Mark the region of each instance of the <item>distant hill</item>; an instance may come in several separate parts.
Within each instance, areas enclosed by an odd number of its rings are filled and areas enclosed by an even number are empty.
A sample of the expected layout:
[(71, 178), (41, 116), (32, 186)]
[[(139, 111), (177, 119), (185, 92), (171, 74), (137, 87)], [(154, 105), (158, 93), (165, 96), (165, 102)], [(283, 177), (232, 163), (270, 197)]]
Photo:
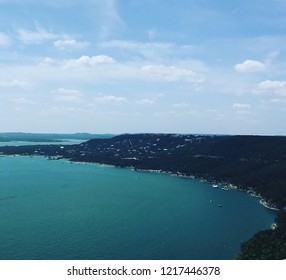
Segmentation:
[(115, 135), (107, 134), (95, 134), (85, 133), (63, 134), (57, 134), (51, 133), (53, 134), (43, 133), (30, 133), (14, 132), (11, 132), (7, 133), (0, 133), (0, 142), (22, 141), (31, 142), (62, 142), (62, 141), (67, 139), (82, 140), (87, 140), (95, 138), (110, 138), (114, 136)]

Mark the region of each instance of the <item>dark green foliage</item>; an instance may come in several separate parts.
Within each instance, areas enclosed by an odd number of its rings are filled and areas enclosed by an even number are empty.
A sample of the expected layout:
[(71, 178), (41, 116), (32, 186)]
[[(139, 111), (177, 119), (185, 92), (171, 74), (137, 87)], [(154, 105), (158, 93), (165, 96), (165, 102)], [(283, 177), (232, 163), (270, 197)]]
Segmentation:
[(269, 230), (259, 232), (253, 236), (250, 240), (246, 242), (241, 245), (241, 252), (238, 254), (237, 259), (252, 260), (260, 259), (269, 260), (273, 260), (286, 259), (286, 231)]
[(236, 258), (239, 259), (251, 260), (256, 259), (273, 260), (286, 259), (286, 210), (280, 210), (277, 215), (275, 223), (277, 227), (273, 230), (269, 230), (261, 231), (256, 234), (249, 240), (243, 243), (242, 243), (240, 252)]
[(277, 216), (275, 221), (278, 227), (277, 229), (278, 231), (282, 231), (286, 232), (286, 210), (282, 210), (278, 212)]

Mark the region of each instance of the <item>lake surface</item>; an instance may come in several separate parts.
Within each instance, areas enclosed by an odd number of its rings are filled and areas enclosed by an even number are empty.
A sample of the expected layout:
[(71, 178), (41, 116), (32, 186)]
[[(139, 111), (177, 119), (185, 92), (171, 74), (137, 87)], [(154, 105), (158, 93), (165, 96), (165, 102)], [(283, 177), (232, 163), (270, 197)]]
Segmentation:
[(0, 259), (173, 259), (232, 259), (239, 249), (241, 242), (249, 239), (257, 230), (269, 229), (274, 220), (275, 213), (261, 205), (257, 199), (243, 192), (215, 189), (209, 184), (195, 180), (175, 177), (167, 174), (160, 174), (137, 172), (131, 170), (90, 164), (78, 164), (60, 160), (54, 161), (39, 157), (0, 157)]

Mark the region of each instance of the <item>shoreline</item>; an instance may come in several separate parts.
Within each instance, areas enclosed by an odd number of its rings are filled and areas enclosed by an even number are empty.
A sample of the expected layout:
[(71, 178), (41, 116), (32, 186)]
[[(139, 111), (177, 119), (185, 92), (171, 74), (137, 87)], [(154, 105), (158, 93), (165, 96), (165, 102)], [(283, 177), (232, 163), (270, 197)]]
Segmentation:
[(234, 184), (227, 182), (213, 180), (209, 180), (205, 178), (201, 177), (197, 177), (193, 175), (187, 175), (180, 172), (175, 173), (170, 171), (166, 171), (159, 169), (138, 169), (133, 166), (118, 166), (111, 164), (106, 164), (97, 162), (77, 161), (62, 157), (58, 158), (59, 157), (53, 157), (45, 155), (22, 155), (17, 154), (13, 155), (1, 155), (1, 157), (31, 157), (29, 158), (38, 157), (45, 158), (48, 160), (62, 160), (71, 163), (86, 165), (98, 165), (104, 167), (127, 168), (134, 170), (132, 171), (143, 172), (163, 174), (166, 174), (177, 177), (195, 180), (199, 180), (203, 182), (211, 185), (215, 184), (220, 185), (224, 185), (224, 187), (219, 187), (219, 189), (230, 190), (240, 191), (245, 192), (256, 198), (260, 199), (259, 203), (266, 208), (273, 211), (277, 211), (281, 210), (268, 201), (259, 194), (255, 192), (252, 188), (242, 188), (234, 185)]
[(259, 200), (259, 203), (265, 207), (271, 210), (278, 211), (279, 211), (279, 209), (273, 205), (272, 205), (264, 199), (263, 198)]
[[(224, 187), (219, 187), (219, 189), (226, 190), (231, 190), (245, 192), (250, 195), (254, 197), (259, 198), (259, 203), (266, 208), (273, 211), (277, 211), (281, 210), (268, 201), (259, 194), (256, 193), (252, 188), (248, 188), (244, 189), (234, 185), (234, 184), (227, 182), (212, 181), (202, 177), (197, 177), (193, 175), (187, 175), (179, 172), (175, 173), (170, 171), (166, 171), (159, 169), (138, 169), (132, 166), (123, 166), (125, 167), (108, 164), (103, 164), (96, 162), (78, 162), (81, 163), (96, 164), (105, 167), (126, 168), (128, 168), (134, 171), (138, 172), (155, 173), (162, 174), (166, 174), (177, 177), (195, 180), (200, 180), (203, 182), (211, 185), (216, 184), (220, 185), (224, 185)], [(77, 161), (72, 161), (75, 162)]]
[(249, 188), (244, 189), (234, 185), (234, 184), (230, 183), (215, 181), (208, 180), (204, 178), (200, 178), (196, 177), (193, 175), (177, 174), (172, 172), (160, 170), (155, 170), (149, 169), (151, 170), (139, 169), (135, 169), (135, 171), (143, 172), (160, 173), (165, 174), (169, 174), (169, 175), (183, 178), (196, 180), (200, 180), (205, 183), (212, 185), (215, 184), (220, 185), (224, 185), (224, 187), (218, 187), (218, 189), (229, 190), (239, 191), (244, 192), (251, 195), (252, 196), (260, 199), (259, 203), (266, 208), (274, 211), (278, 211), (281, 210), (268, 201), (259, 194), (256, 193), (253, 189)]

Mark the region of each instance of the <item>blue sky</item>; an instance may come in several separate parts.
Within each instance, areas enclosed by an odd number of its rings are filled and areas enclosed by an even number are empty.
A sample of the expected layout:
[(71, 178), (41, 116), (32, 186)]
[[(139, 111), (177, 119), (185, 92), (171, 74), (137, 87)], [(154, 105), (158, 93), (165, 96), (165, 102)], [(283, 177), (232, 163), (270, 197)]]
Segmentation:
[(0, 0), (0, 131), (49, 132), (135, 133), (142, 132), (286, 135), (286, 2), (282, 0), (240, 0), (84, 0)]

